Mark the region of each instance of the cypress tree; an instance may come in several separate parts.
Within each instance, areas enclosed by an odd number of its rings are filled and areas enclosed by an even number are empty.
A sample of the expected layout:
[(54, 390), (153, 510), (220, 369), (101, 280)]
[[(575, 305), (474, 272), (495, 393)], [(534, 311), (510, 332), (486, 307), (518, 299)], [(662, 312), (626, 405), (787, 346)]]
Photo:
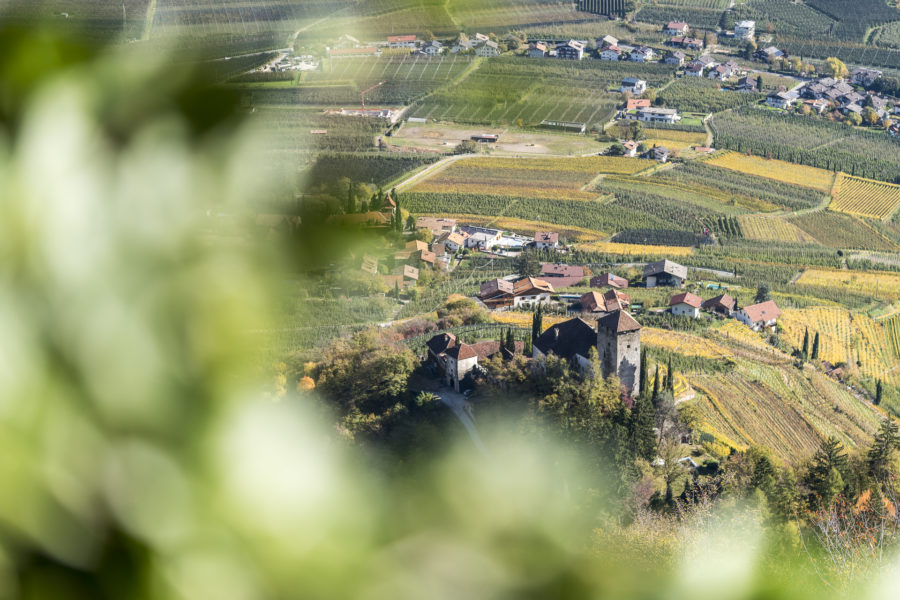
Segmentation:
[(659, 365), (657, 365), (655, 372), (653, 386), (652, 398), (654, 405), (658, 398), (660, 389), (659, 372)]
[(802, 355), (804, 359), (807, 359), (809, 355), (809, 337), (808, 328), (806, 328), (804, 335), (802, 347)]
[(882, 386), (882, 382), (879, 378), (876, 383), (876, 393), (874, 403), (876, 405), (881, 405), (883, 391)]
[(647, 372), (646, 349), (642, 347), (640, 354), (640, 364), (639, 387), (639, 391), (638, 395), (641, 397), (646, 397), (647, 382), (646, 382), (648, 373)]
[(811, 359), (814, 360), (818, 359), (819, 351), (819, 332), (816, 332), (814, 338), (811, 355)]

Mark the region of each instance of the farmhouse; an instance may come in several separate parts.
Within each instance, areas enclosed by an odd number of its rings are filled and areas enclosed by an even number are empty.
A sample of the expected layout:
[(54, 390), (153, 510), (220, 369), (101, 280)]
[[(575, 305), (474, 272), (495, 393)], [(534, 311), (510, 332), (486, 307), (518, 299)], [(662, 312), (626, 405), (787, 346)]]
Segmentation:
[(771, 62), (776, 59), (784, 57), (785, 53), (774, 46), (770, 46), (763, 49), (757, 50), (754, 54), (754, 58), (766, 62)]
[(495, 57), (500, 55), (500, 50), (498, 44), (490, 40), (488, 40), (481, 43), (475, 47), (475, 52), (477, 56), (486, 58)]
[(627, 92), (635, 95), (639, 95), (646, 91), (647, 87), (646, 81), (632, 77), (623, 78), (619, 91), (623, 93)]
[(559, 245), (559, 234), (554, 232), (535, 232), (534, 239), (535, 247), (539, 249), (556, 249)]
[(781, 315), (781, 311), (773, 301), (764, 302), (745, 307), (734, 313), (735, 318), (750, 327), (756, 332), (764, 328), (774, 327), (777, 323), (777, 318)]
[(697, 61), (692, 61), (685, 66), (684, 74), (687, 76), (702, 77), (706, 66), (702, 63)]
[(659, 122), (673, 124), (682, 119), (677, 113), (677, 109), (650, 107), (638, 109), (634, 114), (627, 114), (625, 118), (647, 122)]
[(517, 307), (524, 303), (535, 303), (546, 304), (550, 302), (550, 296), (554, 291), (553, 286), (544, 280), (533, 278), (524, 278), (514, 282), (497, 278), (481, 285), (479, 297), (486, 306), (490, 309), (512, 307)]
[(412, 281), (418, 281), (419, 277), (419, 270), (416, 268), (409, 265), (403, 265), (403, 278)]
[(388, 46), (392, 48), (414, 48), (417, 44), (417, 35), (399, 35), (397, 36), (389, 36), (387, 39)]
[(601, 60), (612, 61), (619, 61), (621, 55), (623, 51), (619, 46), (615, 45), (604, 47), (599, 53)]
[(568, 287), (579, 284), (587, 274), (584, 267), (576, 265), (571, 265), (559, 263), (541, 263), (541, 277), (550, 282), (557, 288)]
[(691, 318), (695, 318), (699, 317), (702, 300), (701, 298), (689, 292), (686, 292), (675, 295), (670, 299), (669, 310), (673, 315), (680, 316), (687, 316)]
[(597, 40), (597, 45), (600, 47), (610, 46), (614, 46), (618, 45), (619, 40), (611, 35), (606, 35), (601, 38)]
[(416, 229), (428, 229), (437, 237), (445, 233), (451, 233), (456, 230), (457, 221), (455, 219), (428, 217), (418, 217), (416, 220)]
[(443, 46), (440, 41), (434, 41), (428, 42), (422, 46), (421, 51), (423, 53), (430, 56), (435, 56), (441, 53)]
[(866, 68), (856, 68), (850, 73), (851, 77), (851, 81), (855, 84), (868, 88), (880, 77), (882, 76), (882, 72), (877, 70)]
[(535, 340), (533, 347), (533, 358), (537, 361), (543, 361), (547, 355), (552, 354), (569, 361), (583, 370), (590, 368), (590, 349), (596, 347), (603, 377), (617, 376), (630, 396), (635, 396), (639, 388), (640, 373), (640, 337), (641, 325), (624, 310), (617, 310), (599, 319), (596, 331), (589, 323), (580, 318), (571, 319), (550, 327)]
[(797, 99), (796, 93), (790, 92), (785, 92), (782, 91), (778, 92), (774, 92), (769, 94), (766, 99), (766, 104), (775, 108), (784, 109), (790, 108)]
[(643, 280), (646, 287), (667, 286), (682, 287), (687, 279), (687, 268), (683, 266), (666, 259), (661, 261), (647, 264), (644, 269)]
[(687, 23), (683, 22), (674, 21), (670, 21), (663, 29), (663, 33), (670, 36), (685, 35), (689, 32), (689, 27)]
[(671, 153), (669, 149), (663, 146), (654, 146), (645, 153), (644, 157), (647, 158), (659, 161), (659, 162), (664, 163), (669, 159)]
[(452, 253), (455, 253), (465, 246), (465, 242), (469, 235), (463, 232), (449, 232), (441, 235), (438, 239), (438, 243), (443, 244), (446, 250)]
[(540, 43), (531, 43), (528, 50), (528, 56), (531, 58), (542, 58), (547, 56), (548, 52), (546, 44), (538, 42)]
[(732, 77), (737, 67), (736, 63), (730, 61), (718, 65), (711, 70), (709, 74), (709, 78), (714, 79), (725, 80)]
[(734, 30), (735, 37), (742, 39), (750, 39), (754, 37), (755, 33), (755, 21), (749, 20), (745, 20), (737, 23)]
[(629, 56), (629, 60), (636, 62), (647, 62), (651, 61), (654, 57), (654, 52), (652, 48), (645, 46), (641, 46), (632, 50)]
[(680, 66), (684, 64), (686, 56), (683, 52), (677, 50), (667, 54), (667, 55), (664, 59), (664, 63), (668, 64), (672, 64)]
[(676, 36), (665, 42), (666, 45), (679, 47), (690, 50), (701, 50), (703, 47), (703, 41), (700, 39), (689, 37)]
[(584, 52), (584, 45), (574, 40), (571, 40), (565, 43), (557, 45), (556, 50), (557, 58), (563, 59), (582, 60)]
[(626, 105), (625, 109), (628, 111), (635, 110), (641, 108), (648, 108), (652, 105), (650, 99), (636, 98), (630, 98), (626, 100)]
[(625, 156), (632, 157), (636, 156), (639, 145), (636, 141), (626, 141), (622, 144), (625, 150)]
[(736, 300), (727, 294), (723, 294), (702, 302), (701, 309), (726, 316), (731, 316), (736, 306)]
[(473, 226), (461, 226), (460, 231), (465, 233), (469, 236), (465, 241), (466, 248), (474, 248), (484, 250), (491, 248), (500, 240), (502, 232), (499, 230)]
[(758, 92), (758, 83), (756, 78), (748, 76), (742, 76), (738, 81), (736, 88), (738, 91), (747, 92)]
[(624, 278), (615, 275), (611, 273), (605, 273), (591, 278), (590, 283), (590, 287), (597, 287), (601, 288), (608, 287), (616, 289), (624, 289), (628, 287), (628, 281)]

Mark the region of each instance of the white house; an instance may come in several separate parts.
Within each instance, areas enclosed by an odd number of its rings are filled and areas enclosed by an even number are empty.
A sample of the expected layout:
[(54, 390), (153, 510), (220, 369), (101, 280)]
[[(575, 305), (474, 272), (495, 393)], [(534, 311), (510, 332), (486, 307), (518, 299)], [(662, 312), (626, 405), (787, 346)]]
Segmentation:
[(539, 232), (539, 231), (534, 234), (535, 247), (539, 249), (556, 249), (559, 245), (559, 234), (555, 232)]
[(620, 87), (619, 92), (623, 93), (627, 92), (635, 95), (639, 95), (645, 92), (647, 88), (647, 84), (646, 81), (633, 77), (628, 77), (623, 79)]
[(663, 33), (670, 36), (685, 35), (689, 30), (689, 25), (685, 22), (670, 21), (663, 29)]
[(617, 45), (611, 45), (613, 46), (608, 46), (601, 50), (599, 54), (601, 60), (612, 61), (616, 61), (620, 60), (621, 50)]
[(777, 319), (782, 312), (772, 300), (745, 307), (734, 313), (736, 319), (752, 328), (755, 332), (765, 328), (774, 327), (777, 323)]
[(640, 47), (633, 49), (629, 55), (629, 59), (634, 62), (647, 62), (651, 61), (654, 57), (654, 52), (652, 48), (645, 46), (640, 46)]
[(497, 43), (490, 40), (488, 40), (476, 46), (475, 51), (476, 55), (480, 57), (495, 57), (500, 55), (500, 51)]
[[(633, 119), (646, 122), (658, 122), (672, 124), (678, 122), (681, 118), (677, 113), (676, 109), (649, 107), (637, 109)], [(627, 118), (632, 118), (629, 114)]]
[(698, 318), (700, 314), (700, 310), (702, 302), (701, 298), (689, 292), (685, 292), (675, 295), (670, 299), (669, 308), (671, 314), (679, 316), (686, 316), (692, 318)]
[(775, 108), (784, 109), (790, 108), (797, 99), (797, 94), (790, 92), (773, 92), (766, 97), (766, 104)]
[(421, 51), (425, 54), (431, 56), (435, 56), (441, 53), (443, 46), (440, 42), (435, 40), (427, 43), (422, 46)]
[(755, 21), (749, 20), (745, 20), (736, 23), (734, 32), (736, 37), (742, 39), (750, 39), (754, 37), (755, 33)]

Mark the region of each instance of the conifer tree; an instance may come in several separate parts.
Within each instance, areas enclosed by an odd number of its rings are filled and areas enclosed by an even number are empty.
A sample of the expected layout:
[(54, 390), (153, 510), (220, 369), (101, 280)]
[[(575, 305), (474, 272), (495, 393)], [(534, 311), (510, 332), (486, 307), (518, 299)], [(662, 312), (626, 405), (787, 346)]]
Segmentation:
[(809, 335), (808, 328), (806, 328), (804, 335), (802, 347), (802, 355), (804, 359), (808, 359), (809, 355)]
[(876, 383), (876, 391), (874, 403), (876, 405), (880, 405), (882, 401), (883, 390), (882, 387), (882, 382), (879, 378)]
[(888, 416), (883, 420), (879, 429), (867, 454), (867, 460), (870, 473), (876, 481), (883, 482), (890, 474), (890, 468), (894, 451), (900, 448), (900, 435), (897, 424)]
[(646, 397), (648, 371), (646, 357), (646, 349), (642, 347), (640, 354), (639, 388), (639, 397)]
[(811, 360), (818, 360), (819, 350), (819, 332), (816, 332), (814, 338), (811, 354)]

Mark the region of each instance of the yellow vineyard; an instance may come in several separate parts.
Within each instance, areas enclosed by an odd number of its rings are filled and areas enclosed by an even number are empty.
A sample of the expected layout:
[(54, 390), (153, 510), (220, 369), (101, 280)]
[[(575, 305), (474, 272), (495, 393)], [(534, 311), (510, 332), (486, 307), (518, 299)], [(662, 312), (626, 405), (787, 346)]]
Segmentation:
[(830, 192), (834, 181), (834, 173), (826, 170), (752, 155), (746, 155), (735, 152), (728, 152), (706, 161), (712, 165), (736, 171), (759, 176), (778, 181), (807, 187), (825, 192)]
[[(496, 312), (491, 314), (491, 318), (496, 322), (508, 325), (530, 328), (532, 323), (532, 313), (528, 312), (514, 312)], [(556, 324), (569, 319), (571, 317), (558, 315), (549, 315), (545, 314), (542, 318), (543, 327), (546, 329)]]
[(661, 145), (673, 150), (681, 150), (695, 146), (703, 146), (706, 142), (706, 134), (699, 132), (692, 132), (672, 130), (661, 130), (654, 129), (645, 131), (649, 134), (650, 138), (641, 141), (649, 146), (656, 145)]
[(693, 248), (689, 247), (673, 246), (665, 246), (634, 244), (629, 244), (610, 242), (597, 242), (579, 245), (579, 249), (584, 251), (625, 255), (664, 256), (685, 256), (693, 253)]
[(757, 215), (739, 215), (738, 220), (745, 238), (760, 241), (769, 241), (795, 243), (815, 243), (815, 239), (792, 223), (776, 217), (768, 217)]
[(796, 282), (800, 284), (822, 286), (833, 288), (841, 288), (847, 291), (868, 295), (881, 300), (893, 300), (900, 299), (900, 275), (892, 273), (867, 271), (812, 269), (807, 269)]
[(644, 344), (682, 354), (707, 358), (719, 358), (730, 356), (731, 352), (724, 346), (714, 341), (698, 336), (680, 332), (663, 330), (650, 327), (644, 327), (641, 333), (641, 342)]
[(883, 219), (889, 217), (900, 207), (900, 185), (891, 184), (847, 175), (839, 172), (835, 182), (833, 194), (833, 200), (829, 209), (865, 217)]
[(892, 382), (900, 382), (900, 359), (894, 349), (890, 332), (866, 315), (852, 313), (844, 308), (812, 307), (803, 309), (786, 309), (781, 318), (785, 341), (795, 347), (800, 348), (805, 331), (809, 331), (811, 352), (815, 334), (820, 333), (819, 358), (834, 364), (845, 363), (850, 371)]

